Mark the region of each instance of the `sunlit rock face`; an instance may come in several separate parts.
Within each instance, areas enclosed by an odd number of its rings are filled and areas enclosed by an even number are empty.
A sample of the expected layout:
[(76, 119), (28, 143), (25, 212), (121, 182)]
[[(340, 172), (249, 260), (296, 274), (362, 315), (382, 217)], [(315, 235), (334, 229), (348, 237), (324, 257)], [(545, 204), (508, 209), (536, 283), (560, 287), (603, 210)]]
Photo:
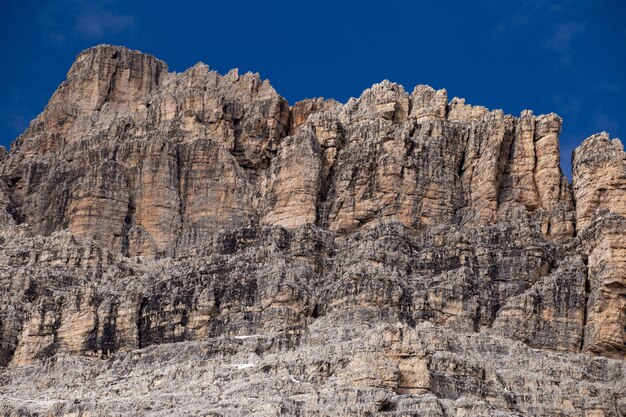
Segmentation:
[(104, 44), (81, 53), (47, 106), (8, 150), (0, 155), (0, 416), (210, 415), (423, 415), (427, 416), (526, 415), (620, 416), (626, 412), (626, 157), (621, 142), (603, 133), (587, 139), (574, 153), (572, 185), (559, 170), (559, 142), (562, 120), (554, 114), (536, 116), (529, 110), (516, 117), (449, 98), (447, 92), (419, 84), (411, 91), (385, 80), (345, 103), (317, 98), (289, 105), (259, 74), (217, 73), (201, 63), (180, 74), (168, 72), (166, 64), (150, 55)]

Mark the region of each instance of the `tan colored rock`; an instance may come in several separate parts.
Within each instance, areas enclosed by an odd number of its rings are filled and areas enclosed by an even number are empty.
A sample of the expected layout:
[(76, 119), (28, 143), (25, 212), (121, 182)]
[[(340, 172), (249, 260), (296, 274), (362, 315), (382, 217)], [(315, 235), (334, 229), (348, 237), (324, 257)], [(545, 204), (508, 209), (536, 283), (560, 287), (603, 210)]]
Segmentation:
[(516, 123), (514, 136), (508, 155), (509, 160), (502, 177), (498, 198), (498, 216), (502, 218), (534, 216), (541, 225), (541, 229), (544, 234), (558, 240), (566, 240), (574, 235), (573, 200), (569, 184), (561, 172), (557, 137), (560, 132), (561, 120), (557, 115), (552, 114), (535, 117), (531, 111), (524, 111)]
[(425, 118), (433, 117), (440, 118), (445, 118), (448, 104), (447, 93), (445, 89), (435, 91), (432, 87), (424, 85), (417, 85), (414, 89), (410, 96), (411, 104), (411, 110), (410, 115), (414, 117), (419, 121)]
[(581, 232), (584, 248), (588, 255), (588, 276), (589, 296), (587, 306), (587, 313), (583, 347), (585, 351), (617, 358), (626, 358), (626, 296), (626, 219), (604, 209), (587, 228)]
[(462, 224), (470, 223), (479, 225), (492, 223), (496, 221), (499, 202), (498, 197), (502, 180), (502, 175), (508, 161), (510, 148), (513, 137), (515, 119), (510, 116), (505, 116), (500, 110), (488, 114), (470, 130), (470, 135), (466, 147), (462, 170), (463, 188), (467, 207), (462, 210), (463, 215)]
[[(7, 163), (2, 165), (0, 177), (7, 179), (9, 198), (17, 207), (14, 216), (18, 223), (29, 223), (37, 232), (46, 234), (68, 227), (80, 237), (92, 238), (119, 252), (134, 255), (163, 256), (199, 243), (207, 235), (188, 231), (195, 228), (209, 231), (223, 226), (232, 220), (232, 227), (238, 227), (257, 217), (251, 192), (240, 196), (240, 190), (248, 189), (264, 174), (278, 143), (287, 132), (290, 114), (285, 100), (255, 74), (240, 75), (235, 70), (222, 77), (201, 63), (181, 74), (167, 73), (166, 65), (151, 56), (119, 47), (101, 46), (86, 51), (78, 57), (66, 81), (53, 96), (47, 108), (15, 144), (13, 155)], [(204, 166), (213, 169), (212, 173), (231, 170), (228, 174), (211, 179), (199, 171)], [(110, 175), (115, 181), (107, 185), (101, 180)], [(212, 158), (217, 157), (221, 165), (215, 166)], [(218, 227), (215, 222), (227, 222)]]
[(0, 227), (8, 225), (14, 224), (14, 219), (9, 213), (11, 203), (10, 202), (10, 197), (9, 190), (7, 184), (0, 180)]
[(67, 207), (65, 216), (68, 220), (68, 228), (76, 237), (96, 239), (116, 251), (122, 251), (125, 228), (125, 219), (127, 215), (129, 198), (128, 189), (121, 167), (116, 162), (105, 162), (91, 170), (73, 186), (70, 192), (70, 202)]
[(560, 197), (561, 174), (560, 169), (559, 150), (558, 137), (561, 131), (562, 119), (554, 113), (553, 114), (538, 116), (536, 124), (535, 151), (537, 160), (534, 172), (535, 181), (539, 196), (541, 206), (548, 210), (552, 210), (559, 201)]
[(393, 389), (397, 388), (400, 378), (400, 373), (398, 365), (383, 355), (376, 353), (365, 352), (356, 354), (345, 369), (341, 370), (338, 374), (338, 381), (340, 385), (364, 387), (392, 388)]
[(538, 191), (535, 181), (534, 175), (536, 155), (534, 141), (536, 125), (536, 119), (533, 115), (532, 111), (523, 111), (516, 126), (514, 139), (512, 143), (509, 157), (510, 161), (504, 181), (502, 196), (502, 211), (509, 213), (513, 212), (521, 206), (525, 209), (532, 212), (541, 207)]
[(547, 219), (542, 222), (542, 231), (547, 235), (559, 240), (568, 238), (574, 235), (573, 202), (571, 187), (561, 171), (559, 145), (558, 137), (561, 131), (562, 119), (552, 112), (551, 114), (537, 117), (535, 144), (536, 163), (534, 173), (535, 183), (537, 188), (542, 209), (547, 212)]
[[(180, 74), (168, 73), (164, 64), (150, 56), (120, 48), (104, 46), (81, 53), (68, 78), (39, 119), (21, 137), (1, 167), (17, 223), (30, 223), (38, 233), (48, 234), (67, 226), (81, 237), (93, 238), (126, 255), (164, 256), (189, 249), (220, 228), (234, 228), (262, 221), (291, 227), (312, 222), (343, 232), (397, 220), (416, 230), (431, 224), (459, 223), (473, 227), (512, 217), (535, 217), (546, 235), (563, 240), (573, 235), (572, 200), (567, 183), (559, 171), (557, 138), (561, 122), (555, 114), (538, 118), (526, 113), (520, 120), (454, 99), (448, 106), (446, 91), (418, 85), (410, 96), (398, 85), (387, 81), (377, 84), (345, 105), (321, 99), (302, 101), (289, 110), (285, 100), (255, 74), (240, 75), (235, 69), (222, 77), (201, 63)], [(303, 162), (308, 172), (297, 171), (297, 161), (285, 154), (304, 159), (282, 141), (301, 130), (311, 129), (320, 147), (321, 162)], [(77, 187), (98, 187), (92, 167), (115, 162), (118, 196), (95, 190), (78, 191)], [(301, 176), (307, 184), (304, 193), (276, 189)], [(103, 92), (100, 79), (114, 86), (110, 94)], [(97, 201), (108, 201), (102, 210), (93, 208)], [(69, 196), (64, 189), (76, 189)]]
[(131, 173), (132, 192), (129, 197), (131, 224), (128, 225), (128, 252), (130, 256), (140, 255), (155, 256), (171, 253), (176, 244), (179, 233), (182, 226), (178, 159), (179, 155), (176, 147), (170, 142), (162, 140), (153, 140), (142, 146), (131, 146), (127, 148), (129, 164), (136, 167)]
[(285, 138), (281, 143), (269, 171), (268, 180), (268, 190), (263, 199), (268, 208), (267, 212), (261, 219), (261, 224), (272, 225), (294, 228), (308, 223), (312, 224), (316, 223), (317, 215), (317, 202), (321, 183), (321, 150), (318, 142), (310, 130), (303, 130), (295, 135)]
[(322, 151), (322, 175), (323, 183), (328, 187), (333, 179), (330, 177), (331, 171), (335, 165), (336, 158), (338, 151), (342, 148), (344, 143), (343, 126), (339, 119), (338, 111), (341, 109), (341, 105), (336, 105), (328, 111), (321, 111), (310, 116), (309, 121), (309, 126), (313, 131), (317, 140), (321, 147)]
[(0, 415), (280, 415), (579, 415), (624, 415), (626, 333), (623, 148), (603, 134), (585, 141), (574, 157), (574, 194), (560, 170), (558, 141), (562, 120), (554, 114), (535, 116), (527, 110), (518, 118), (448, 97), (446, 91), (418, 85), (409, 96), (401, 85), (384, 80), (343, 105), (332, 100), (304, 100), (291, 107), (259, 74), (217, 73), (201, 62), (183, 73), (171, 73), (154, 57), (120, 47), (102, 46), (83, 52), (45, 110), (0, 159)]
[(574, 151), (572, 169), (574, 194), (576, 198), (576, 212), (577, 230), (582, 230), (590, 224), (597, 209), (605, 208), (622, 216), (626, 216), (626, 154), (621, 143), (618, 139), (609, 140), (609, 135), (605, 133), (600, 133), (585, 140), (582, 145)]
[[(337, 154), (338, 161), (334, 168), (333, 182), (328, 193), (328, 224), (331, 229), (346, 232), (363, 226), (370, 227), (389, 221), (398, 220), (409, 226), (417, 229), (426, 224), (451, 221), (462, 204), (461, 187), (457, 172), (462, 157), (464, 136), (460, 126), (449, 126), (444, 120), (432, 118), (416, 124), (415, 119), (406, 119), (406, 104), (409, 96), (394, 84), (383, 82), (364, 92), (360, 99), (348, 102), (338, 119), (343, 123), (344, 146)], [(374, 92), (378, 96), (377, 100), (371, 99)], [(390, 111), (382, 115), (383, 107)]]
[(191, 245), (207, 239), (226, 224), (239, 227), (249, 224), (253, 212), (250, 187), (244, 169), (238, 165), (236, 160), (221, 144), (205, 139), (182, 145), (179, 150), (180, 170), (179, 194), (181, 199), (183, 227), (180, 236), (180, 244), (185, 245)]
[(17, 366), (31, 363), (35, 360), (48, 353), (54, 354), (54, 348), (55, 328), (58, 327), (59, 317), (50, 311), (46, 311), (44, 306), (40, 306), (36, 313), (42, 314), (34, 314), (30, 321), (26, 323), (23, 330), (18, 344), (15, 349), (10, 363)]
[(400, 394), (423, 394), (429, 391), (431, 387), (430, 374), (428, 367), (429, 362), (426, 358), (412, 357), (405, 357), (403, 358), (398, 358), (398, 367), (400, 375), (397, 387), (395, 391)]
[(454, 97), (449, 104), (448, 109), (447, 118), (452, 121), (459, 121), (468, 122), (477, 121), (483, 118), (488, 113), (488, 109), (482, 106), (474, 106), (465, 103), (465, 99), (456, 97)]
[[(390, 217), (394, 218), (401, 207), (406, 210), (411, 210), (411, 206), (399, 206), (403, 181), (411, 181), (401, 177), (403, 161), (406, 157), (405, 143), (400, 138), (393, 125), (387, 121), (365, 122), (347, 133), (347, 146), (337, 155), (340, 160), (336, 168), (336, 175), (331, 193), (333, 199), (329, 214), (329, 227), (334, 230), (347, 231), (353, 230), (365, 224), (373, 225)], [(408, 223), (413, 221), (409, 218), (403, 218)], [(387, 136), (387, 140), (381, 140), (381, 136)]]
[(292, 135), (296, 133), (300, 127), (306, 123), (310, 115), (322, 112), (336, 106), (341, 104), (332, 99), (326, 100), (322, 98), (316, 98), (314, 99), (308, 99), (302, 100), (294, 104), (290, 111), (291, 115), (289, 134)]
[(391, 121), (396, 123), (403, 122), (408, 117), (409, 107), (409, 96), (401, 85), (385, 80), (380, 83), (375, 84), (370, 88), (365, 90), (357, 100), (352, 99), (346, 106), (350, 122), (356, 122), (361, 120), (374, 119), (378, 118)]

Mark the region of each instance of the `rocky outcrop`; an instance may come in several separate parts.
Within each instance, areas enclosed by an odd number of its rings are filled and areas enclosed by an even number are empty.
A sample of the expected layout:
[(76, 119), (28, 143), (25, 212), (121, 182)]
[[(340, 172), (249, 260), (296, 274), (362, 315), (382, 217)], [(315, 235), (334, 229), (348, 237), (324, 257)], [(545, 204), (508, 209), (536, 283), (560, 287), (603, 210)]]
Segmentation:
[(578, 229), (582, 230), (591, 222), (595, 213), (599, 209), (606, 208), (619, 215), (626, 216), (626, 155), (622, 144), (619, 139), (609, 140), (609, 135), (603, 132), (587, 139), (574, 151), (573, 160), (573, 184), (576, 201), (576, 218)]
[[(280, 411), (293, 415), (346, 415), (385, 412), (389, 415), (428, 412), (440, 415), (469, 413), (526, 415), (559, 413), (620, 415), (624, 390), (624, 359), (608, 359), (578, 352), (598, 343), (588, 341), (597, 320), (585, 320), (585, 268), (575, 249), (566, 250), (545, 239), (531, 224), (486, 227), (474, 232), (459, 228), (435, 227), (416, 237), (399, 222), (337, 239), (336, 234), (307, 224), (291, 231), (277, 226), (218, 232), (206, 245), (184, 258), (155, 260), (121, 257), (91, 244), (80, 243), (65, 231), (46, 238), (24, 236), (7, 241), (2, 253), (1, 283), (13, 293), (13, 305), (4, 304), (3, 317), (11, 313), (14, 332), (2, 331), (5, 353), (12, 350), (0, 390), (5, 412), (49, 412), (60, 415), (81, 411), (97, 415), (116, 413), (154, 414), (173, 407), (179, 415), (210, 409), (217, 413), (274, 415)], [(598, 327), (597, 335), (608, 331)]]
[(589, 297), (587, 311), (587, 324), (585, 330), (585, 350), (610, 356), (623, 358), (626, 353), (626, 224), (624, 217), (626, 213), (626, 154), (621, 143), (618, 139), (609, 140), (608, 134), (602, 133), (588, 138), (575, 151), (573, 157), (573, 186), (576, 199), (576, 219), (583, 247), (588, 257), (588, 275)]
[(239, 76), (236, 70), (222, 77), (201, 63), (181, 74), (167, 74), (167, 66), (153, 57), (118, 47), (104, 46), (87, 50), (79, 56), (45, 110), (14, 144), (0, 175), (8, 184), (17, 222), (30, 224), (35, 232), (45, 234), (67, 228), (79, 237), (96, 239), (115, 251), (130, 255), (160, 256), (191, 247), (222, 227), (240, 227), (258, 219), (258, 213), (253, 210), (253, 198), (258, 191), (258, 170), (266, 169), (279, 141), (288, 131), (289, 111), (287, 104), (268, 84), (252, 73)]
[(14, 220), (8, 211), (10, 207), (9, 190), (7, 184), (0, 179), (0, 227), (5, 226), (10, 224), (14, 224)]
[(116, 47), (102, 46), (82, 52), (45, 110), (12, 147), (0, 169), (0, 176), (7, 185), (14, 219), (45, 235), (67, 228), (78, 237), (95, 239), (114, 251), (128, 255), (163, 256), (181, 253), (208, 238), (215, 230), (261, 224), (278, 224), (293, 228), (307, 222), (344, 233), (395, 219), (416, 230), (434, 224), (461, 224), (475, 227), (511, 217), (537, 219), (544, 234), (559, 241), (574, 235), (574, 209), (570, 188), (559, 168), (558, 143), (561, 121), (555, 114), (537, 117), (526, 111), (519, 119), (454, 99), (448, 106), (446, 91), (418, 85), (410, 96), (401, 86), (385, 81), (344, 105), (331, 100), (306, 100), (289, 107), (267, 82), (252, 74), (239, 75), (235, 70), (222, 77), (201, 63), (181, 74), (169, 73), (165, 64), (151, 56)]
[(584, 249), (588, 256), (588, 298), (584, 350), (614, 357), (623, 358), (626, 354), (626, 288), (626, 218), (604, 210), (581, 234)]
[(623, 415), (626, 411), (626, 291), (626, 157), (620, 143), (603, 134), (590, 137), (574, 153), (572, 187), (560, 171), (558, 139), (563, 121), (555, 114), (536, 116), (528, 110), (516, 117), (449, 98), (446, 91), (419, 85), (409, 94), (402, 86), (384, 80), (344, 104), (324, 99), (305, 100), (291, 106), (256, 74), (217, 74), (202, 63), (178, 75), (152, 56), (115, 46), (100, 46), (82, 52), (44, 111), (0, 158), (0, 413), (9, 416), (50, 415), (374, 415)]

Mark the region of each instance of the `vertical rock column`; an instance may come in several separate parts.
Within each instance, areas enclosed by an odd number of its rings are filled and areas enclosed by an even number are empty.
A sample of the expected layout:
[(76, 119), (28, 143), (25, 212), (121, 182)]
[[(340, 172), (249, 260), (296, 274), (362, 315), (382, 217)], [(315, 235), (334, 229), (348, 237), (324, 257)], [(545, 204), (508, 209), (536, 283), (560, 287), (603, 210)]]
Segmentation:
[(535, 137), (534, 143), (536, 159), (534, 171), (534, 179), (538, 194), (541, 207), (548, 213), (541, 223), (543, 234), (558, 240), (568, 238), (574, 235), (574, 220), (571, 187), (562, 173), (560, 167), (559, 136), (562, 124), (562, 119), (554, 113), (537, 117)]
[(570, 187), (560, 169), (560, 162), (558, 141), (562, 120), (554, 113), (535, 117), (530, 110), (524, 110), (515, 124), (515, 131), (498, 196), (498, 217), (502, 219), (531, 217), (539, 222), (543, 234), (557, 240), (562, 240), (572, 237), (574, 233), (573, 217), (573, 202)]
[(0, 227), (14, 223), (13, 219), (7, 210), (10, 204), (10, 200), (8, 188), (6, 184), (0, 179)]
[(581, 234), (583, 246), (589, 255), (588, 260), (588, 283), (587, 320), (584, 335), (584, 350), (590, 352), (607, 356), (621, 358), (626, 354), (626, 235), (626, 219), (605, 211), (598, 216)]
[(582, 230), (589, 225), (597, 209), (604, 208), (622, 216), (626, 216), (626, 154), (619, 139), (609, 140), (609, 135), (605, 132), (591, 136), (587, 139), (575, 150), (573, 158), (573, 186), (576, 203), (576, 215), (577, 231)]
[(480, 225), (493, 223), (497, 219), (498, 199), (498, 193), (502, 179), (502, 175), (508, 156), (514, 132), (515, 120), (512, 116), (506, 116), (500, 111), (495, 111), (487, 114), (478, 122), (471, 126), (470, 135), (466, 148), (462, 171), (462, 176), (464, 195), (467, 205), (462, 211), (462, 224), (468, 224)]
[(577, 230), (588, 256), (588, 269), (589, 291), (587, 307), (587, 325), (585, 331), (584, 350), (615, 357), (623, 357), (626, 352), (626, 231), (626, 163), (626, 154), (620, 141), (616, 139), (610, 141), (607, 133), (600, 133), (585, 140), (582, 145), (575, 150), (573, 161), (573, 185), (576, 201)]
[(541, 206), (540, 200), (535, 182), (534, 173), (536, 159), (534, 142), (536, 122), (533, 112), (525, 109), (521, 114), (516, 126), (515, 134), (510, 153), (509, 161), (499, 198), (501, 207), (500, 208), (507, 216), (513, 214), (521, 214), (526, 211), (533, 212)]

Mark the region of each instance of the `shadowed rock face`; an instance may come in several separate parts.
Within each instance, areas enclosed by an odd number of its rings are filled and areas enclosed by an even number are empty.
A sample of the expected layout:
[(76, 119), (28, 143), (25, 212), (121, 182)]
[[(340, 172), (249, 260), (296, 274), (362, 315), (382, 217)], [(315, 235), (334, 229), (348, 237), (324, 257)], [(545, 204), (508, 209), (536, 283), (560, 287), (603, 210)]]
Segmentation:
[(572, 186), (560, 172), (558, 139), (563, 121), (555, 114), (536, 116), (525, 110), (518, 118), (448, 97), (446, 91), (419, 85), (410, 94), (401, 86), (384, 80), (345, 104), (323, 99), (304, 100), (291, 107), (259, 74), (218, 74), (201, 63), (181, 74), (169, 73), (165, 64), (154, 57), (120, 47), (99, 46), (81, 53), (46, 108), (0, 159), (0, 414), (10, 416), (47, 415), (307, 415), (542, 415), (617, 416), (626, 414), (626, 157), (620, 141), (602, 133), (586, 140), (574, 153)]

